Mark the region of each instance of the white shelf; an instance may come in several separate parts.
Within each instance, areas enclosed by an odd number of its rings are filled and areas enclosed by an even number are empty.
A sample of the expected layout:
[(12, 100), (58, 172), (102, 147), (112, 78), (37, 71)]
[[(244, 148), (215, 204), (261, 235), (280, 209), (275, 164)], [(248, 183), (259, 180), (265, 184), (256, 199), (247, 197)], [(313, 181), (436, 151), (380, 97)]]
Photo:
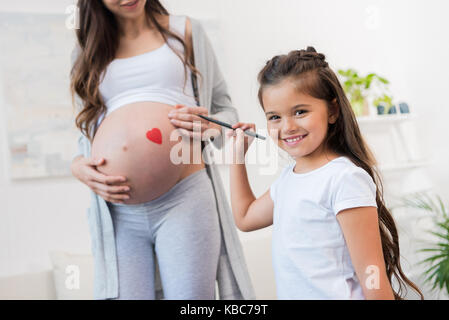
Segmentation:
[(395, 123), (399, 122), (412, 120), (416, 118), (415, 114), (406, 113), (408, 114), (402, 114), (398, 113), (400, 114), (388, 114), (380, 115), (366, 116), (362, 116), (356, 117), (356, 119), (359, 124), (372, 123), (378, 124), (380, 123), (384, 123), (386, 124), (391, 123)]
[(397, 171), (420, 168), (429, 166), (432, 162), (425, 160), (418, 160), (420, 161), (403, 162), (405, 163), (397, 164), (393, 164), (381, 165), (379, 166), (379, 170), (383, 172), (396, 171)]

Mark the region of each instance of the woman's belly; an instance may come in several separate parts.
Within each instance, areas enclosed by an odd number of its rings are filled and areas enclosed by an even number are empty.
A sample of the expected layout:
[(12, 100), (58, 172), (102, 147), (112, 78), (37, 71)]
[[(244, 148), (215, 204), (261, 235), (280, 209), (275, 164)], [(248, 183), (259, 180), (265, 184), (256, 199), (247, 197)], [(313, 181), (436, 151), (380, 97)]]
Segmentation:
[[(155, 199), (165, 193), (184, 177), (189, 174), (204, 167), (201, 156), (195, 158), (196, 164), (191, 161), (194, 160), (192, 151), (201, 153), (201, 141), (196, 141), (194, 146), (189, 138), (183, 139), (176, 134), (170, 139), (171, 134), (176, 128), (170, 121), (167, 115), (172, 110), (173, 106), (155, 102), (138, 102), (121, 107), (108, 115), (101, 123), (95, 134), (92, 144), (91, 153), (92, 158), (105, 158), (105, 165), (100, 166), (96, 169), (105, 175), (124, 176), (128, 179), (124, 184), (129, 185), (131, 189), (129, 193), (131, 198), (123, 201), (128, 204), (133, 204), (145, 202)], [(189, 155), (184, 152), (184, 158), (181, 150), (187, 151)]]

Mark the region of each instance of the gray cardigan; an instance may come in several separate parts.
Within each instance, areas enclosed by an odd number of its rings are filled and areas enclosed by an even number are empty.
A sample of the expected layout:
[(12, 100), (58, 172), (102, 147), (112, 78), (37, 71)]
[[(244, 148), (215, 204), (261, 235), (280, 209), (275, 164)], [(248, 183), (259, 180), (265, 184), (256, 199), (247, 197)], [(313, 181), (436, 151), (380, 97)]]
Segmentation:
[[(240, 242), (218, 169), (209, 153), (204, 151), (204, 160), (206, 164), (206, 170), (212, 182), (215, 194), (221, 229), (222, 244), (217, 273), (217, 283), (219, 299), (255, 299), (255, 294), (253, 289)], [(87, 210), (87, 216), (91, 238), (91, 248), (94, 259), (95, 272), (94, 289), (94, 299), (105, 299), (118, 297), (118, 278), (117, 261), (113, 225), (108, 207), (104, 199), (91, 190), (91, 201), (90, 206)], [(209, 109), (209, 114), (221, 120), (232, 124), (238, 122), (238, 115), (236, 110), (232, 105), (225, 81), (219, 68), (211, 43), (200, 22), (191, 17), (193, 48), (195, 59), (195, 65), (202, 75), (202, 81), (199, 87), (199, 104)], [(91, 147), (90, 141), (81, 133), (78, 140), (78, 149), (74, 157), (81, 155), (85, 157), (90, 157)], [(156, 299), (163, 299), (163, 293), (158, 268), (156, 268)], [(211, 143), (218, 148), (222, 148), (224, 136), (206, 141), (206, 145)], [(78, 43), (72, 53), (72, 66), (80, 49)]]

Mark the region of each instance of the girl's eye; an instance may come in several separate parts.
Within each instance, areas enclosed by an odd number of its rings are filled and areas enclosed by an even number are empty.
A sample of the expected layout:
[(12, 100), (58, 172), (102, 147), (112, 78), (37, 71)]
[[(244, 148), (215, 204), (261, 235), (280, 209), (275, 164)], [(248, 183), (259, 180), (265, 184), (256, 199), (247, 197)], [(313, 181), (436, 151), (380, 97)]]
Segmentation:
[(296, 110), (295, 113), (295, 115), (299, 115), (303, 114), (307, 112), (306, 110)]
[(280, 118), (276, 115), (274, 115), (270, 117), (269, 116), (268, 120), (277, 120), (277, 118)]

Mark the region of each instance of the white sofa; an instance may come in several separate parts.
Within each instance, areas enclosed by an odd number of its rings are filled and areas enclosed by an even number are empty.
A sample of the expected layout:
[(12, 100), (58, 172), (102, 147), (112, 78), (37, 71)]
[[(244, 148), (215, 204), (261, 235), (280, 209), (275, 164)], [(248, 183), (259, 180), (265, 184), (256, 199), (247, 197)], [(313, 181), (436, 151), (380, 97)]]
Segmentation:
[[(5, 277), (0, 277), (0, 300), (28, 300), (81, 299), (93, 299), (93, 257), (89, 254), (83, 254), (58, 251), (53, 251), (49, 253), (53, 268), (48, 270)], [(271, 236), (257, 238), (253, 240), (246, 240), (242, 242), (250, 273), (258, 299), (276, 299), (275, 294), (275, 286), (272, 272), (271, 257)]]
[(74, 300), (83, 299), (93, 299), (93, 257), (89, 254), (82, 254), (59, 251), (52, 251), (49, 253), (53, 268), (33, 273), (29, 273), (0, 278), (0, 299), (7, 300), (43, 300), (66, 299)]
[(52, 300), (57, 299), (53, 278), (53, 274), (52, 270), (46, 270), (41, 272), (22, 274), (8, 277), (0, 277), (0, 300)]

